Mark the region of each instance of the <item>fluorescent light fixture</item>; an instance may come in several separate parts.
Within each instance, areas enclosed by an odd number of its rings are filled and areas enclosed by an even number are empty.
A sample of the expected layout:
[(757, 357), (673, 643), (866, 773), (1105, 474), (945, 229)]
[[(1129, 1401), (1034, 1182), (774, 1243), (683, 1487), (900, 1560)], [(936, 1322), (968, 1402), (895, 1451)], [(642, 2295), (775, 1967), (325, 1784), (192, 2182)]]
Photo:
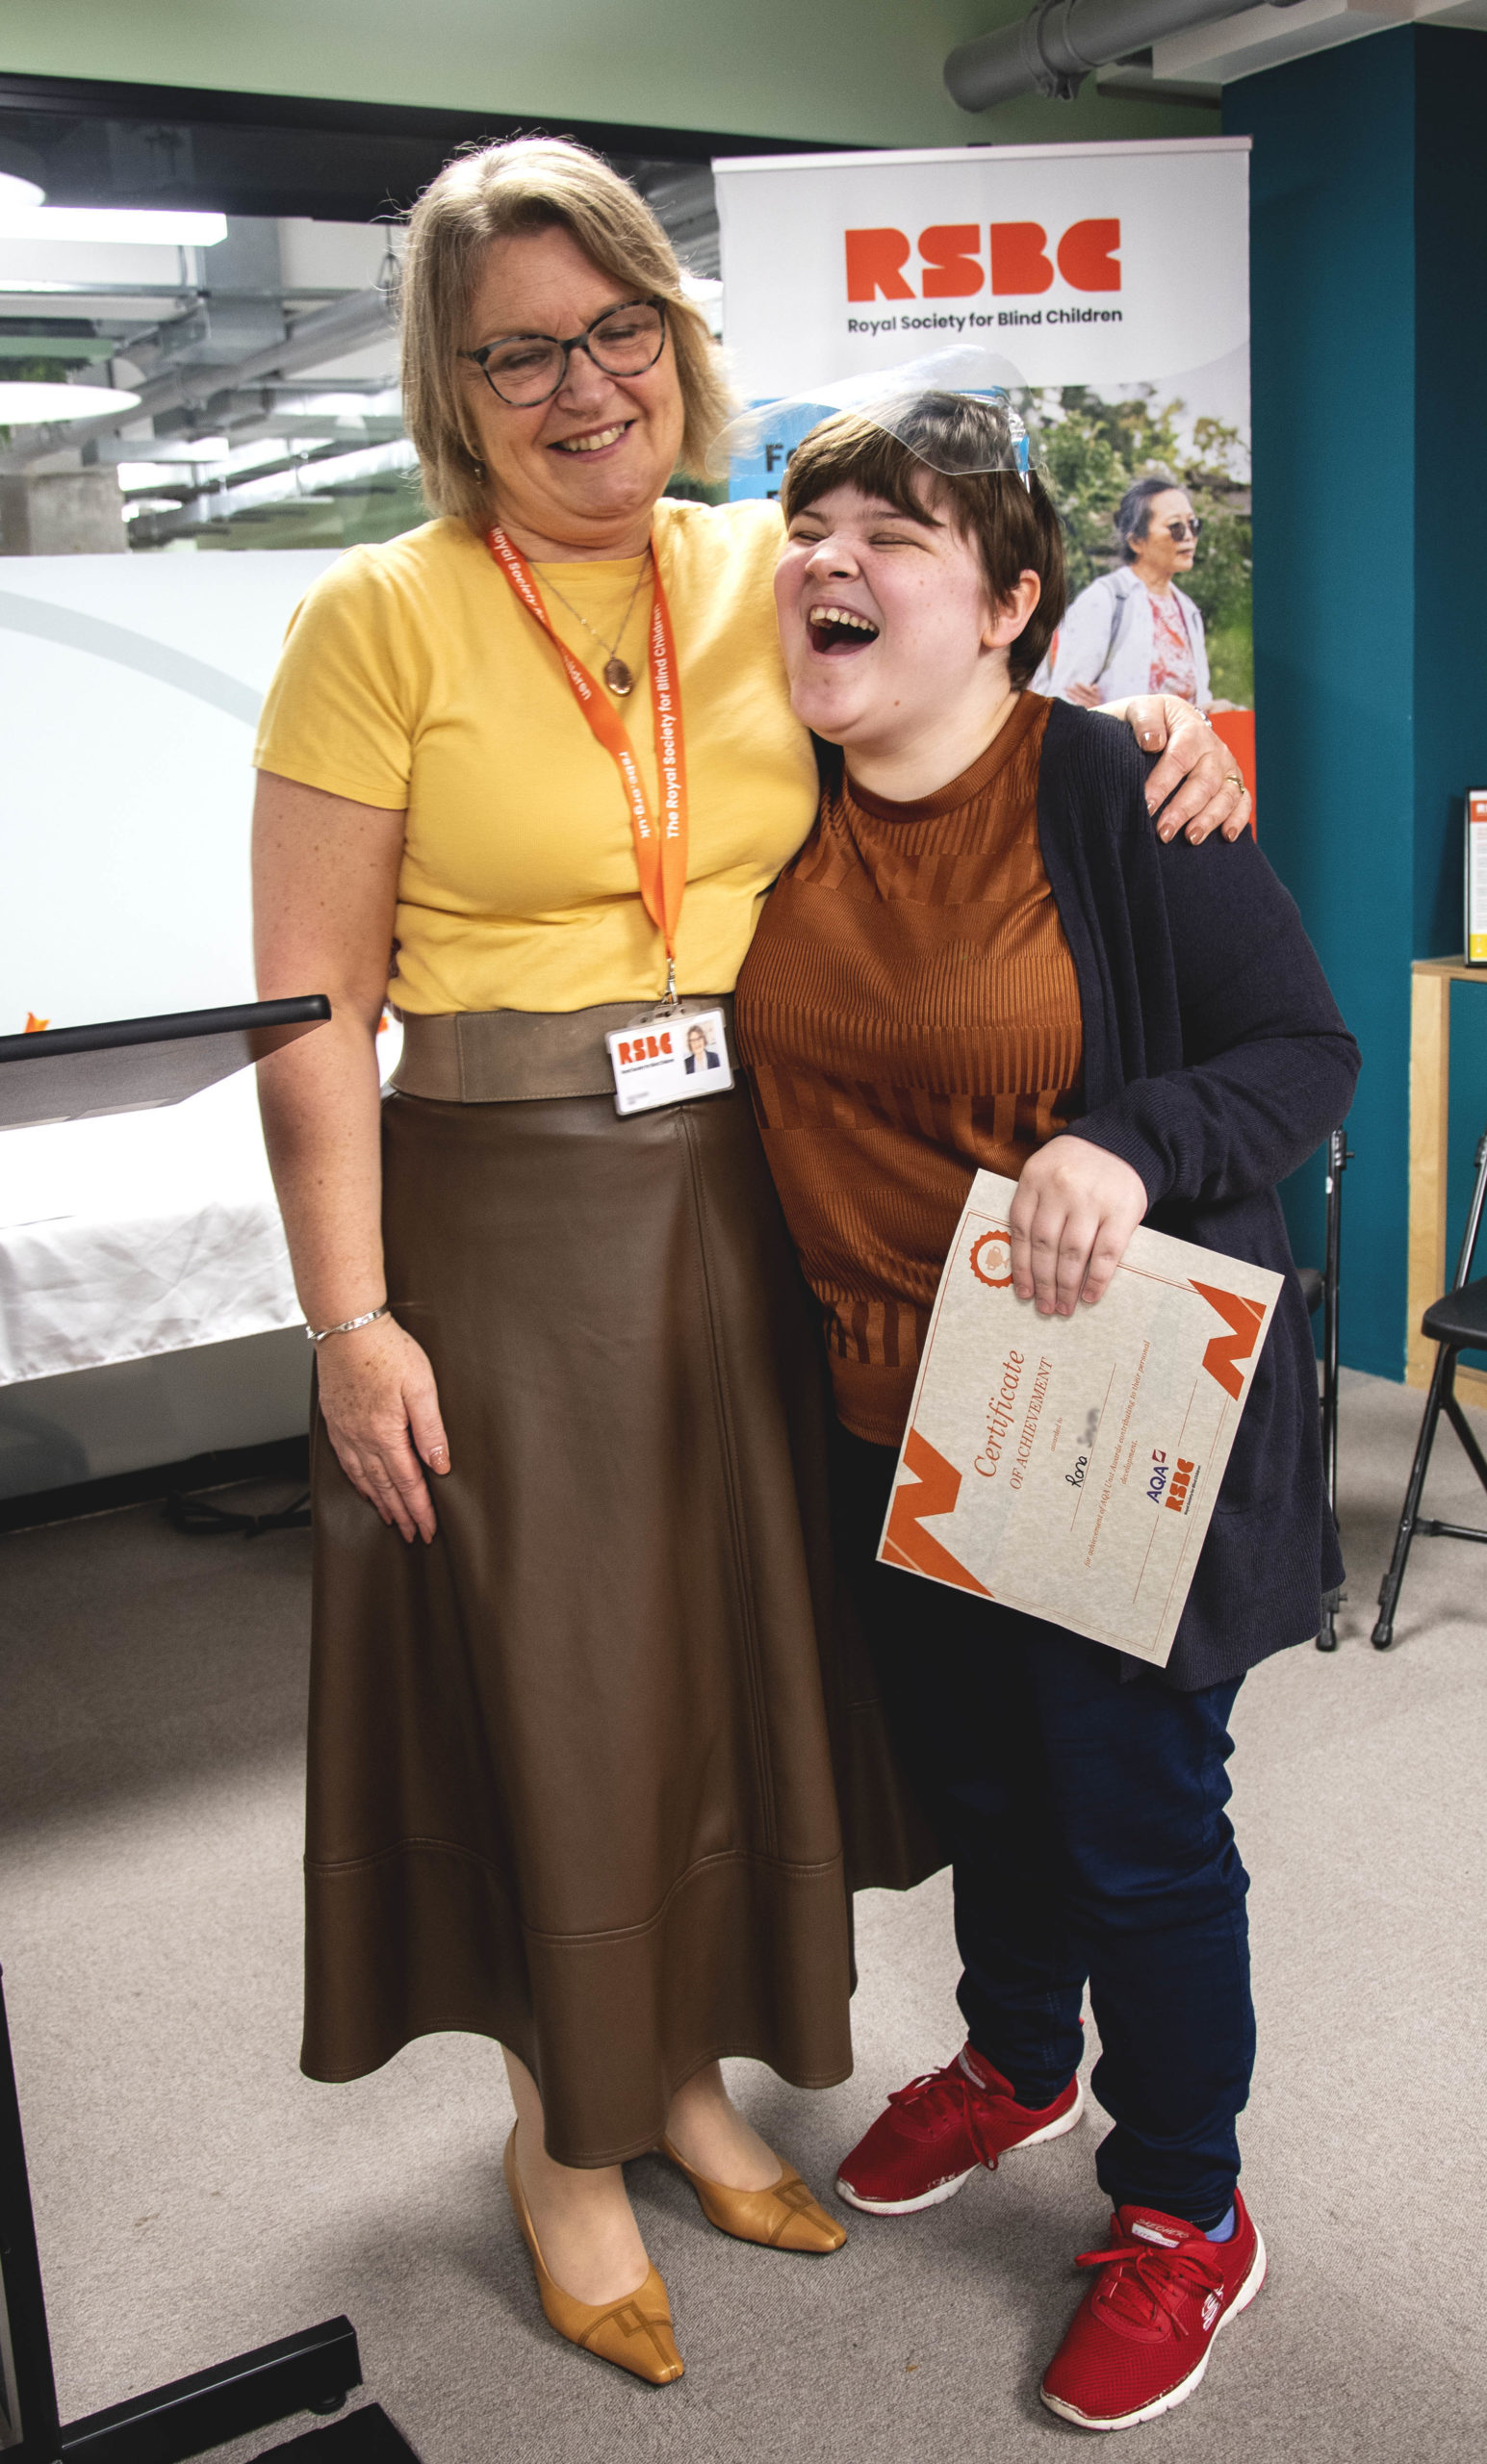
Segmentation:
[(106, 388), (57, 383), (0, 381), (0, 426), (85, 420), (98, 415), (133, 409), (140, 401), (138, 393)]
[(45, 192), (36, 183), (13, 173), (0, 170), (0, 229), (14, 215), (30, 212), (42, 206)]
[(218, 213), (156, 210), (71, 208), (33, 204), (26, 210), (7, 203), (10, 188), (31, 185), (8, 180), (0, 191), (0, 242), (20, 240), (49, 244), (141, 246), (144, 245), (211, 247), (226, 238), (226, 217)]

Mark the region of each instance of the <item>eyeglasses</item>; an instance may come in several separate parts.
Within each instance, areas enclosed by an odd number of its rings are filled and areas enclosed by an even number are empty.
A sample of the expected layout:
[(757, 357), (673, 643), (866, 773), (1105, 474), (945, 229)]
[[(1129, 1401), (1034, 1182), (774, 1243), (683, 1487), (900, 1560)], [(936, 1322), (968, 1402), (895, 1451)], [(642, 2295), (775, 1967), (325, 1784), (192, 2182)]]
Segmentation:
[(581, 348), (600, 371), (619, 377), (643, 373), (659, 360), (666, 340), (666, 303), (659, 299), (631, 301), (606, 311), (578, 334), (566, 341), (540, 334), (520, 334), (458, 355), (474, 363), (497, 397), (510, 406), (531, 407), (550, 399), (566, 382), (571, 353)]
[(1203, 529), (1203, 520), (1199, 516), (1189, 519), (1178, 518), (1162, 526), (1174, 542), (1181, 543), (1191, 539), (1195, 542)]

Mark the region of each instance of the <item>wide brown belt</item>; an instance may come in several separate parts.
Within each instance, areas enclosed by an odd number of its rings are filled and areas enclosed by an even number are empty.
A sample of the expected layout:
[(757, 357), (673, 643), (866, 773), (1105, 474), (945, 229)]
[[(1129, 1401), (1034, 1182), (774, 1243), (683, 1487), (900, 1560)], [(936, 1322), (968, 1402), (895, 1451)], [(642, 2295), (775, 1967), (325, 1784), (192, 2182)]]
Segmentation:
[[(464, 1103), (525, 1101), (614, 1094), (614, 1083), (604, 1036), (635, 1022), (641, 1005), (631, 1002), (550, 1014), (511, 1011), (404, 1016), (402, 1052), (390, 1083), (396, 1092), (428, 1100)], [(682, 1013), (722, 1009), (732, 1046), (732, 995), (686, 997), (679, 1006)]]

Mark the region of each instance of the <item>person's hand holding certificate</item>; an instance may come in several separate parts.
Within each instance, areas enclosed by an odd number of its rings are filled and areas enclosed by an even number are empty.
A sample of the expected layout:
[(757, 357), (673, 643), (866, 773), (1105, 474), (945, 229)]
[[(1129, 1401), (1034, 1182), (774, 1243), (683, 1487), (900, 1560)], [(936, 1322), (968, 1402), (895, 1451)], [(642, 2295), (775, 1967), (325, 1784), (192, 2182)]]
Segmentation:
[(1100, 1300), (1066, 1317), (1040, 1315), (1013, 1292), (1011, 1212), (1015, 1183), (978, 1172), (942, 1274), (879, 1553), (883, 1561), (1001, 1602), (1156, 1663), (1167, 1661), (1282, 1279), (1277, 1273), (1142, 1228), (1135, 1232)]

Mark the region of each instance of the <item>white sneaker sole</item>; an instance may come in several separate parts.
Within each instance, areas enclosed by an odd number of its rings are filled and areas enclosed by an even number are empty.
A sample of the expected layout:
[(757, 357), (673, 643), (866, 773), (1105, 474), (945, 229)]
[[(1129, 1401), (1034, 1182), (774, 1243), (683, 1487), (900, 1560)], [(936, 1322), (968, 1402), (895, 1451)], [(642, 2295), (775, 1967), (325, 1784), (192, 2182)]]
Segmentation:
[[(978, 2163), (918, 2196), (903, 2201), (878, 2201), (863, 2197), (840, 2175), (834, 2185), (838, 2196), (861, 2212), (884, 2216), (901, 2216), (918, 2212), (948, 2201), (981, 2167)], [(1083, 2083), (1076, 2083), (1076, 2098), (1067, 2112), (1049, 2124), (1016, 2143), (1004, 2152), (1004, 2156), (1058, 2139), (1077, 2124), (1084, 2109)]]
[(1204, 2375), (1217, 2339), (1230, 2322), (1247, 2308), (1262, 2288), (1267, 2272), (1267, 2253), (1257, 2227), (1255, 2252), (1251, 2266), (1235, 2297), (1221, 2315), (1202, 2357), (1192, 2373), (1158, 2400), (1119, 2417), (1092, 2418), (1039, 2387), (1040, 2400), (1051, 2412), (1076, 2426), (1096, 2432), (1115, 2431), (1145, 2423), (1177, 2406), (1197, 2388)]

